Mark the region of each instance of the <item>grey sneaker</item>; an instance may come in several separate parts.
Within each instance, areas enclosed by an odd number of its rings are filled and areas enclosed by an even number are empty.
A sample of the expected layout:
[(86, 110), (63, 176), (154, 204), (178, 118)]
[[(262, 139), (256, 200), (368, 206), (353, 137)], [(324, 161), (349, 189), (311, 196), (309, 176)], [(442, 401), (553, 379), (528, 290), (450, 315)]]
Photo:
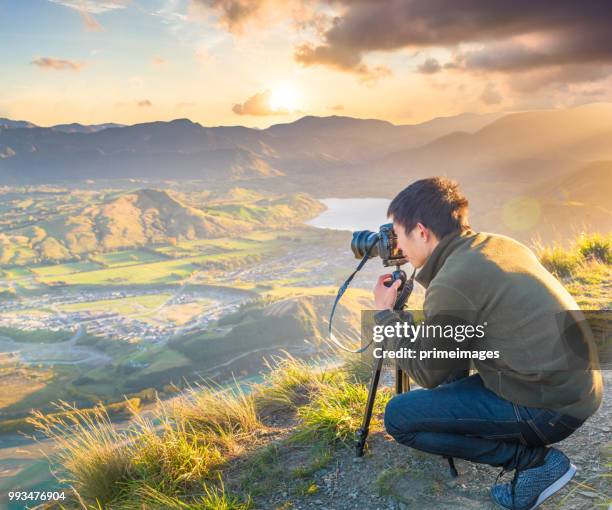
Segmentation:
[(491, 495), (494, 501), (502, 506), (511, 510), (532, 510), (536, 508), (543, 502), (562, 488), (572, 479), (576, 472), (576, 468), (563, 453), (551, 447), (544, 458), (544, 463), (539, 466), (521, 471), (516, 471), (512, 483), (507, 483), (494, 485), (491, 490)]

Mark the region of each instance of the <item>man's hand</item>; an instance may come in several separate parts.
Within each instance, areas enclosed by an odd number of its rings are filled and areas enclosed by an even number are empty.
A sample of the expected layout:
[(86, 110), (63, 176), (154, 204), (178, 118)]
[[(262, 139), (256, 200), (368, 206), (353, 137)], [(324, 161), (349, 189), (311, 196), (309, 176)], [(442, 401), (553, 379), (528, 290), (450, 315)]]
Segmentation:
[(384, 283), (392, 278), (392, 274), (386, 274), (379, 277), (373, 291), (374, 295), (375, 309), (380, 310), (388, 309), (392, 310), (395, 304), (397, 297), (397, 290), (402, 282), (400, 279), (396, 280), (390, 287), (386, 287)]

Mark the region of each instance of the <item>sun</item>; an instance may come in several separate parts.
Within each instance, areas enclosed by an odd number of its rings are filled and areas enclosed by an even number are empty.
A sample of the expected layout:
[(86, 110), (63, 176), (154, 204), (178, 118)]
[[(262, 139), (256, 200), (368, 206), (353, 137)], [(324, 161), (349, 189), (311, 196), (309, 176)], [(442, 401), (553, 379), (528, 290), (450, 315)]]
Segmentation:
[(269, 101), (270, 108), (274, 111), (286, 111), (291, 112), (297, 110), (298, 106), (298, 95), (296, 89), (289, 85), (280, 85), (272, 88)]

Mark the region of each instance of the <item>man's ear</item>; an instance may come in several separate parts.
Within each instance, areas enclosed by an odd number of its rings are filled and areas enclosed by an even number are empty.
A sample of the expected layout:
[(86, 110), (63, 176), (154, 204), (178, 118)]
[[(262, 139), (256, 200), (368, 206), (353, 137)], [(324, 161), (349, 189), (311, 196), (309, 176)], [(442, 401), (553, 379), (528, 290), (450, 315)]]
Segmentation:
[(430, 237), (430, 231), (422, 223), (418, 222), (417, 222), (416, 226), (417, 226), (419, 233), (419, 237), (420, 237), (426, 242), (428, 242)]

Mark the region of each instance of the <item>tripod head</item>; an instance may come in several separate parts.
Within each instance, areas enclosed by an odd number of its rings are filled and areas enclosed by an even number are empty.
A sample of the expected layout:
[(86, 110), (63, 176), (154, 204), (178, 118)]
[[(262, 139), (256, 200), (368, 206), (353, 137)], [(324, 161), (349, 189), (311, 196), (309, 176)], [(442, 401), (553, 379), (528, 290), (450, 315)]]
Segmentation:
[(397, 292), (398, 292), (396, 300), (393, 309), (397, 311), (402, 310), (413, 290), (414, 284), (414, 277), (416, 272), (415, 268), (409, 280), (404, 270), (401, 270), (398, 264), (392, 274), (392, 278), (384, 283), (387, 288), (393, 285), (395, 281), (400, 280), (402, 282), (398, 288)]

